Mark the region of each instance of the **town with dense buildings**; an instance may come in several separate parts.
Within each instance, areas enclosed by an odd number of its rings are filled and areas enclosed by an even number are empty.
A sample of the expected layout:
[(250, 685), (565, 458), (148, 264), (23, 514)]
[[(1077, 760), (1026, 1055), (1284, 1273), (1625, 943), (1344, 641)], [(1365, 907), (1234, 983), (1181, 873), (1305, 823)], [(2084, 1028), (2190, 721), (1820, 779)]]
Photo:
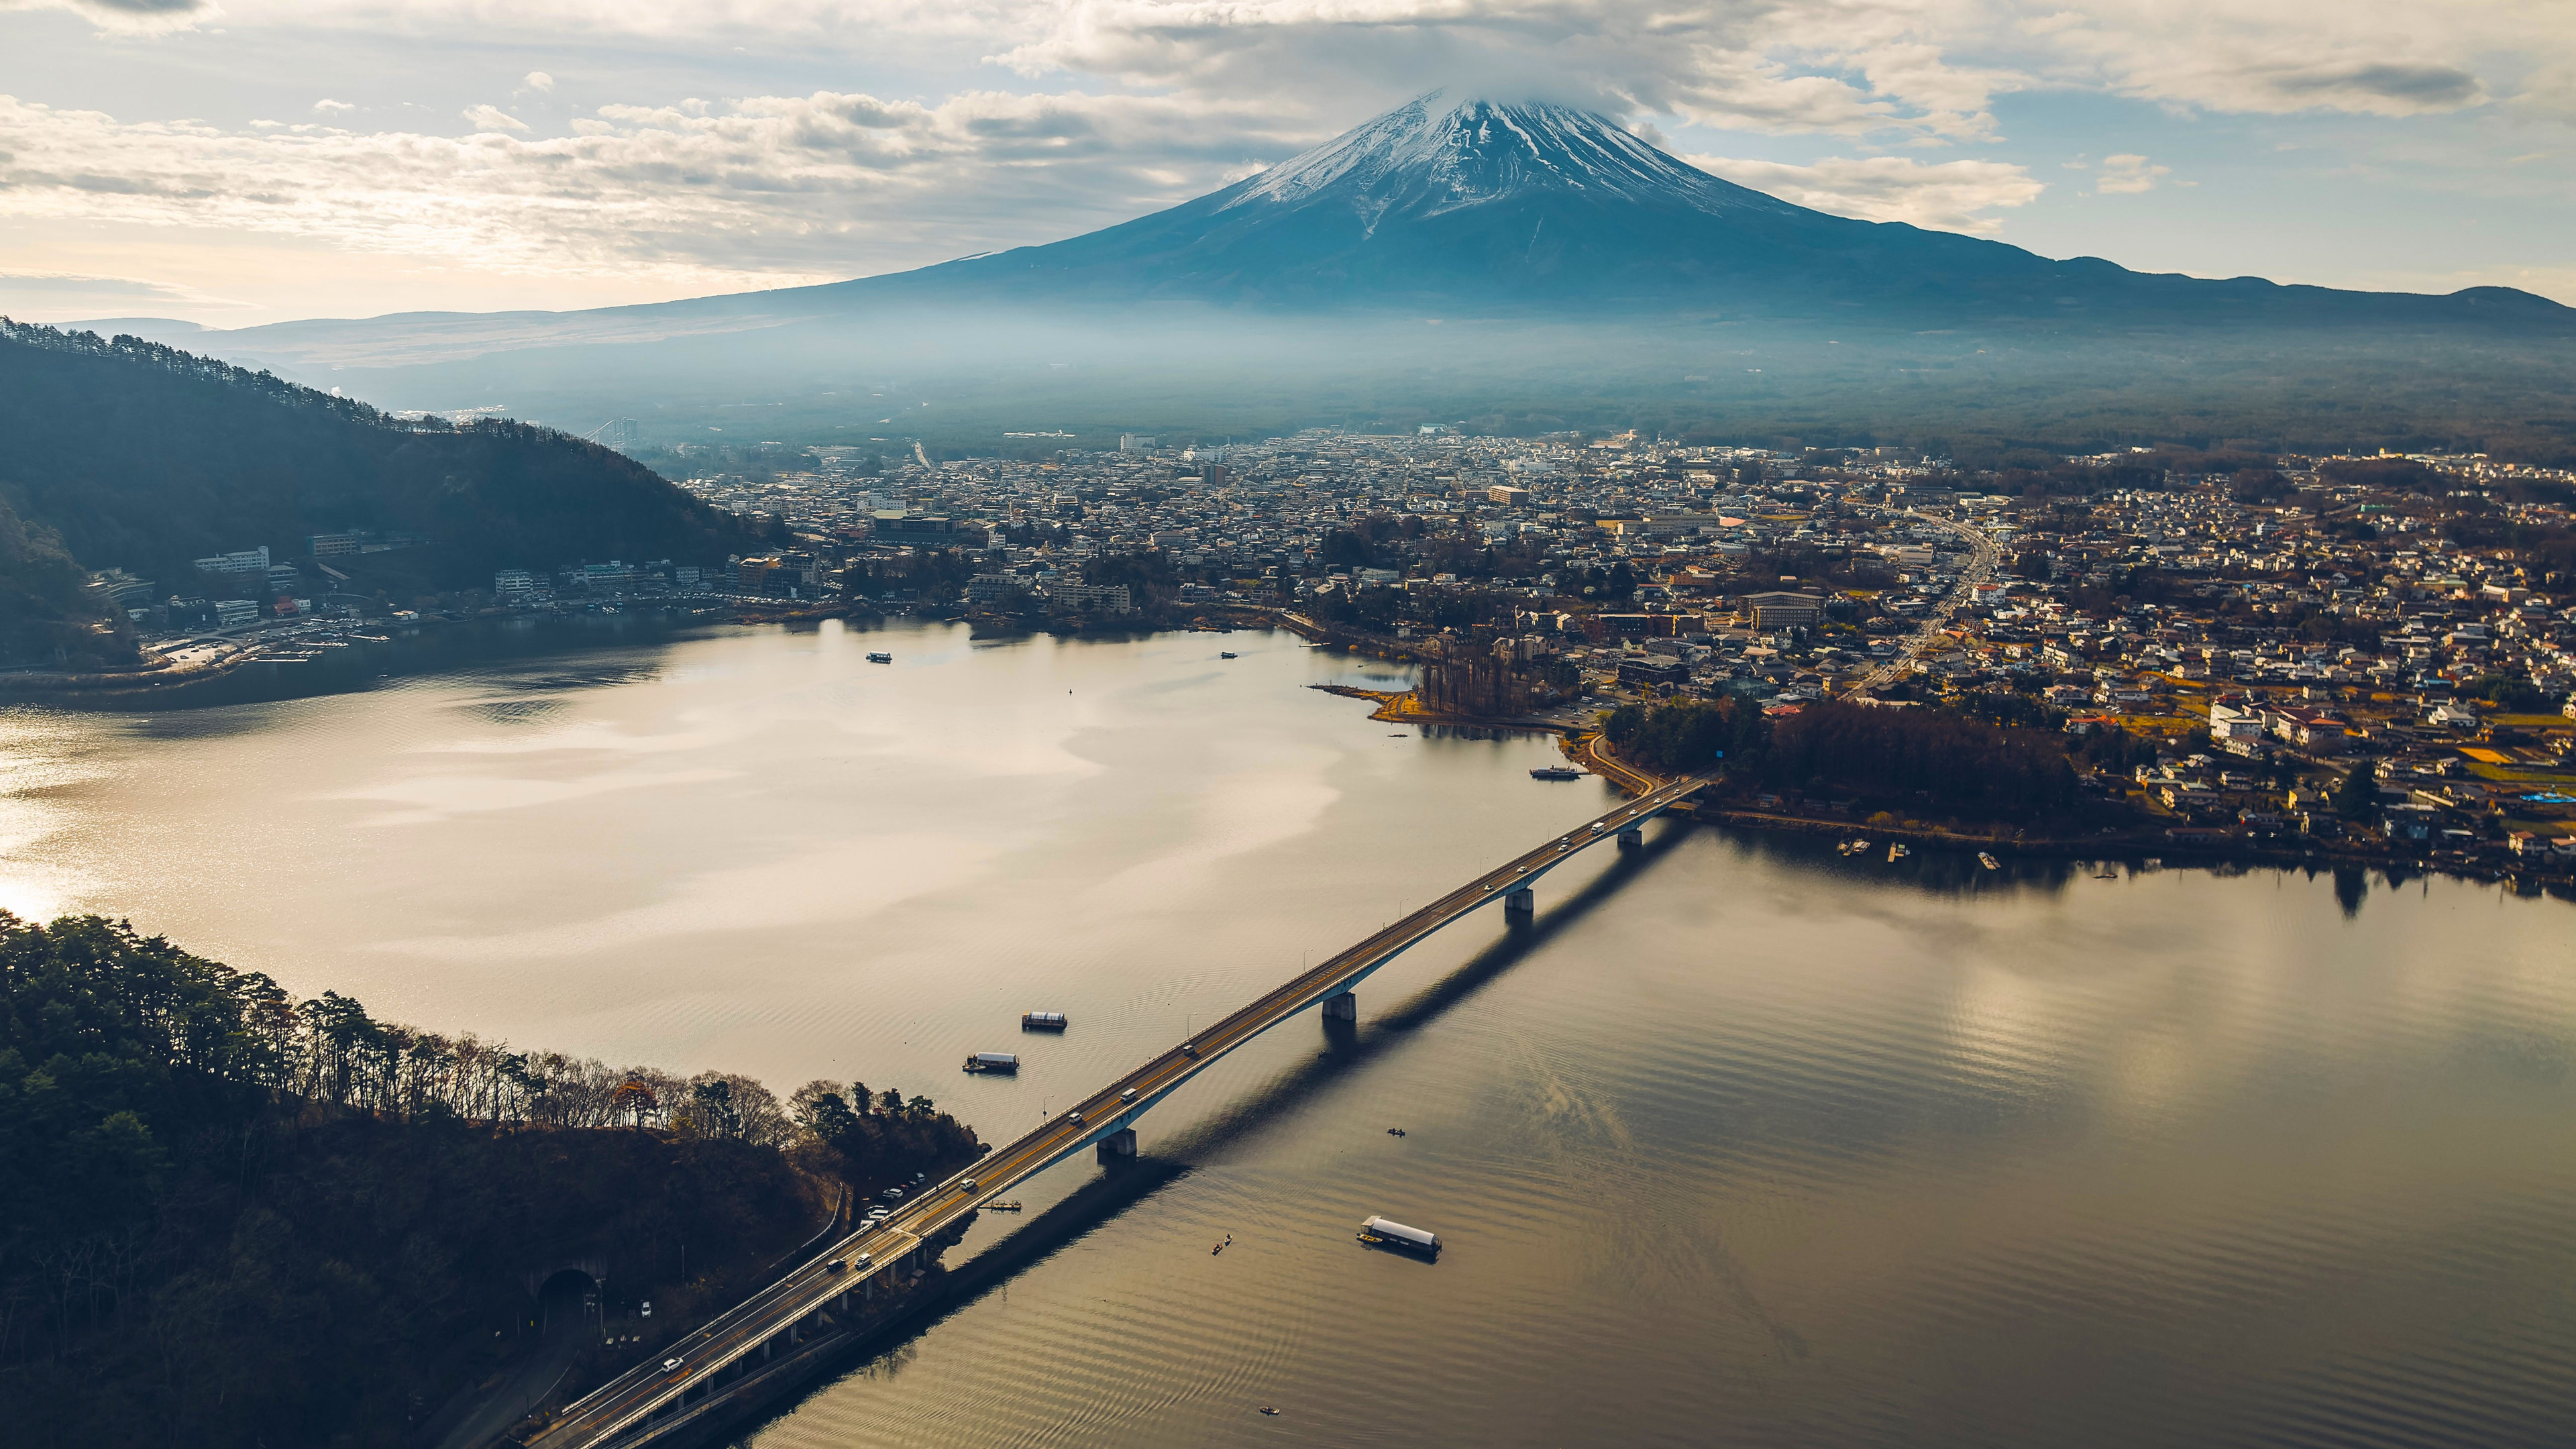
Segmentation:
[[(104, 576), (147, 629), (314, 635), (515, 610), (568, 612), (651, 608), (958, 617), (985, 631), (1114, 631), (1275, 623), (1422, 668), (1407, 706), (1424, 719), (1583, 727), (1611, 709), (1703, 702), (1780, 717), (1818, 704), (1954, 712), (2004, 729), (2046, 731), (2074, 750), (2089, 797), (2128, 812), (2120, 832), (2173, 842), (2389, 852), (2562, 871), (2576, 863), (2576, 703), (2576, 543), (2570, 474), (2457, 455), (2302, 458), (2160, 447), (2073, 458), (2025, 452), (1973, 470), (1909, 449), (1689, 447), (1628, 436), (1479, 437), (1426, 428), (1401, 437), (1320, 432), (1212, 446), (1130, 434), (1116, 451), (1059, 450), (934, 462), (923, 448), (680, 447), (652, 460), (714, 505), (769, 520), (774, 552), (715, 561), (538, 561), (497, 574), (491, 591), (390, 604), (334, 593), (344, 555), (415, 545), (412, 537), (316, 536), (296, 561), (255, 550), (199, 562), (202, 598), (150, 603), (148, 584)], [(1759, 797), (1768, 808), (1829, 818), (1866, 806), (1821, 782)], [(1934, 822), (1871, 809), (1881, 827)]]

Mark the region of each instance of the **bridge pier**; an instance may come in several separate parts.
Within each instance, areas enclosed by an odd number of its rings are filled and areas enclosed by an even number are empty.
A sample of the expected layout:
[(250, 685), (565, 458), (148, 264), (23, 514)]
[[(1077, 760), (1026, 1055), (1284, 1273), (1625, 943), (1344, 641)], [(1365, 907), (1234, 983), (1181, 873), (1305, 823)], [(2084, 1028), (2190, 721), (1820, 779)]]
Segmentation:
[(1355, 1022), (1357, 1014), (1356, 994), (1351, 992), (1345, 992), (1324, 999), (1321, 1005), (1323, 1018), (1327, 1021)]
[(1513, 890), (1506, 894), (1504, 903), (1507, 916), (1528, 917), (1534, 915), (1534, 888), (1525, 886)]
[(1095, 1145), (1096, 1159), (1105, 1164), (1134, 1158), (1137, 1154), (1137, 1135), (1133, 1128), (1125, 1128), (1102, 1137)]
[(1641, 848), (1643, 844), (1642, 826), (1632, 824), (1619, 831), (1617, 838), (1617, 845), (1623, 849)]

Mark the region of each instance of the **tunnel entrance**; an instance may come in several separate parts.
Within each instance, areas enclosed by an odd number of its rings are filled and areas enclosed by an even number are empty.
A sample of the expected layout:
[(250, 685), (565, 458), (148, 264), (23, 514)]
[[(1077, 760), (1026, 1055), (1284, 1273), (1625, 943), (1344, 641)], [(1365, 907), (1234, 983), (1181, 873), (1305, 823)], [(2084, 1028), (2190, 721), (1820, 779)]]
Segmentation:
[(546, 1277), (536, 1288), (535, 1328), (542, 1336), (551, 1338), (560, 1332), (571, 1332), (586, 1328), (597, 1332), (604, 1304), (600, 1283), (583, 1267), (567, 1266)]

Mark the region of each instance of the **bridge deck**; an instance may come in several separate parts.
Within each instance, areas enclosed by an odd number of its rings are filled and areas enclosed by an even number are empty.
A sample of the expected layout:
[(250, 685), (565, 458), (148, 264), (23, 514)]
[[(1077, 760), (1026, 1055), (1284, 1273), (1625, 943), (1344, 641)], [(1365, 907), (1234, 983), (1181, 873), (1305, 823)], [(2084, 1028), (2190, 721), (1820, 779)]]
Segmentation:
[[(913, 1199), (877, 1228), (864, 1230), (687, 1336), (668, 1351), (682, 1366), (664, 1373), (656, 1363), (640, 1366), (578, 1401), (562, 1419), (531, 1442), (531, 1449), (586, 1449), (603, 1444), (873, 1276), (894, 1269), (899, 1258), (1010, 1186), (1123, 1127), (1217, 1059), (1326, 997), (1340, 995), (1399, 953), (1448, 924), (1537, 880), (1551, 868), (1686, 799), (1706, 782), (1696, 775), (1663, 784), (1469, 882), (1314, 967), (1104, 1087), (1064, 1113)], [(867, 1269), (827, 1272), (822, 1261), (873, 1255)], [(1616, 768), (1622, 784), (1652, 782), (1626, 767)]]

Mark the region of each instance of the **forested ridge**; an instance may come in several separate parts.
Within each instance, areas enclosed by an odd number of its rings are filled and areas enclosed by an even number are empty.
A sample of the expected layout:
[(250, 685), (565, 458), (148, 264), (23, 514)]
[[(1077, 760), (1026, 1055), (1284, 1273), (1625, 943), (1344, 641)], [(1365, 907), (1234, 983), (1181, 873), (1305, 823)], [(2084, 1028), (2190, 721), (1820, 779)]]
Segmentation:
[(26, 522), (9, 504), (5, 488), (0, 488), (0, 663), (40, 660), (49, 655), (64, 662), (76, 654), (103, 662), (132, 655), (132, 631), (123, 620), (103, 618), (84, 588), (88, 572), (71, 556), (54, 530)]
[(32, 1445), (396, 1443), (507, 1342), (494, 1334), (531, 1310), (525, 1278), (563, 1257), (602, 1256), (625, 1292), (689, 1303), (677, 1254), (687, 1244), (698, 1276), (748, 1252), (758, 1263), (812, 1232), (842, 1191), (960, 1166), (985, 1150), (973, 1132), (923, 1098), (817, 1081), (783, 1103), (749, 1077), (709, 1072), (690, 1078), (384, 1023), (336, 992), (298, 1001), (265, 975), (235, 971), (95, 916), (37, 926), (0, 913), (0, 1235), (0, 1414), (9, 1442)]
[(400, 419), (362, 403), (132, 337), (102, 338), (0, 319), (0, 503), (25, 524), (0, 517), (0, 641), (24, 659), (62, 642), (46, 624), (97, 617), (98, 605), (60, 599), (39, 557), (32, 566), (8, 546), (12, 532), (53, 540), (83, 569), (123, 568), (171, 593), (194, 593), (193, 559), (266, 545), (277, 563), (303, 556), (310, 536), (355, 528), (426, 536), (429, 546), (368, 558), (398, 561), (407, 583), (488, 587), (495, 569), (614, 559), (718, 562), (759, 542), (746, 522), (700, 501), (621, 453), (549, 429), (506, 420)]
[(1713, 770), (1735, 786), (1759, 785), (1818, 793), (1850, 793), (1865, 801), (1920, 801), (1987, 819), (2028, 819), (2074, 808), (2079, 802), (2078, 779), (2059, 736), (2036, 730), (2008, 728), (1941, 710), (1867, 707), (1838, 701), (1811, 702), (1773, 716), (1746, 700), (1623, 706), (1604, 715), (1604, 732), (1627, 757), (1667, 771)]

